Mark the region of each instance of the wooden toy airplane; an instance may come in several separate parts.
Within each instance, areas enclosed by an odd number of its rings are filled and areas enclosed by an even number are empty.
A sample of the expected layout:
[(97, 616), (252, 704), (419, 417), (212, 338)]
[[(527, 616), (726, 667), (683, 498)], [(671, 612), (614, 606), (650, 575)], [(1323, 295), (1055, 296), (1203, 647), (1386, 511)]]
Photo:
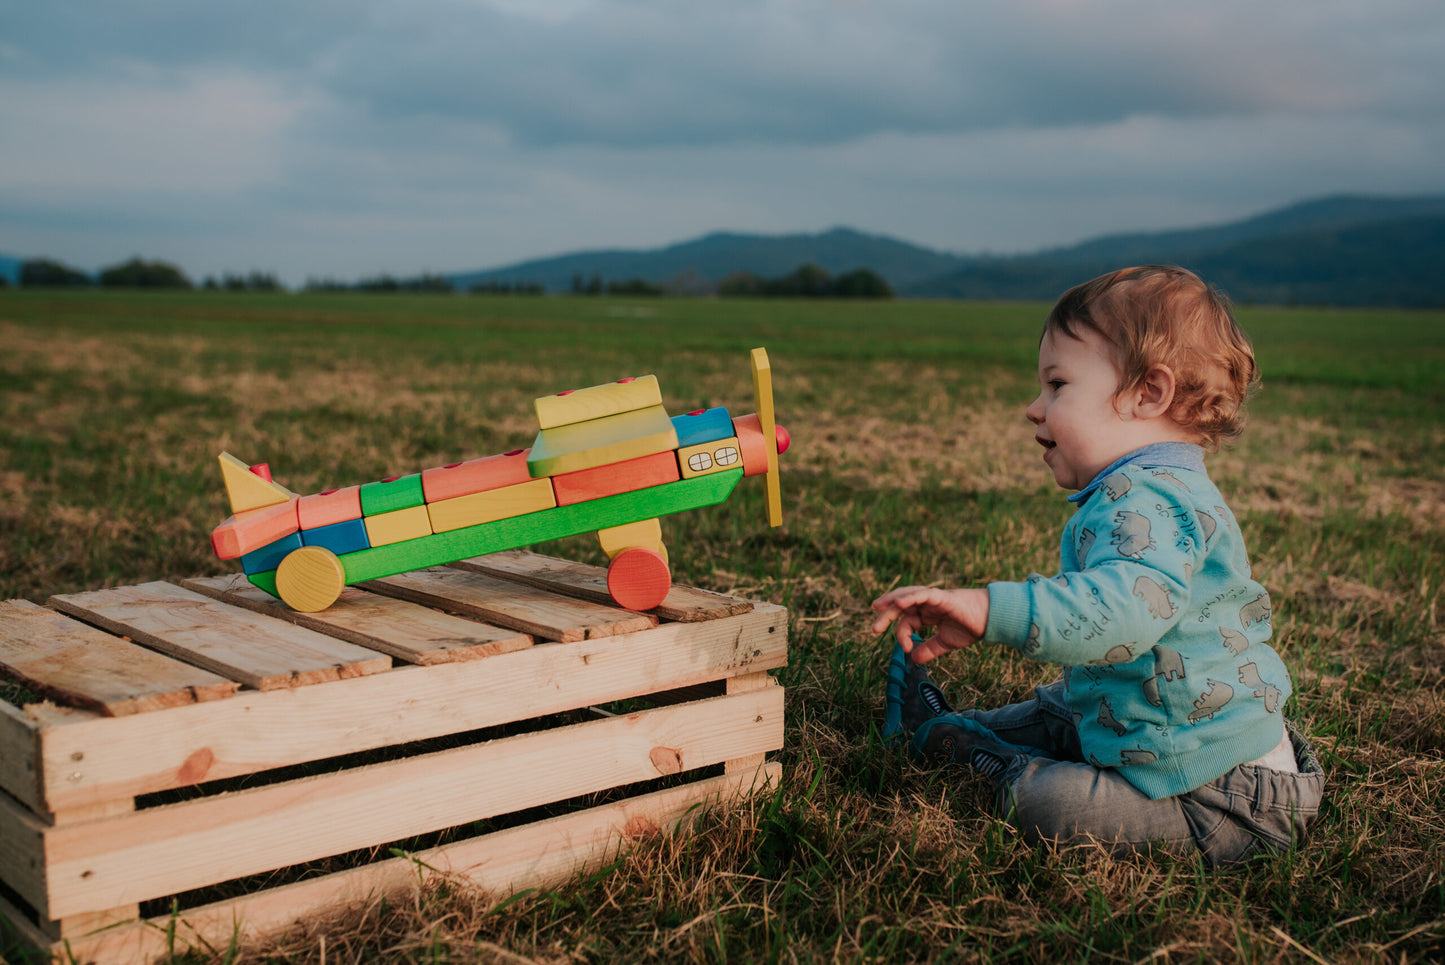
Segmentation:
[(650, 375), (540, 398), (534, 402), (540, 430), (532, 447), (303, 497), (272, 481), (267, 464), (250, 466), (226, 452), (219, 459), (233, 514), (211, 533), (212, 548), (220, 559), (240, 559), (248, 580), (299, 612), (327, 609), (347, 585), (595, 530), (610, 561), (607, 573), (608, 592), (621, 607), (642, 611), (660, 605), (672, 583), (658, 517), (723, 502), (743, 476), (766, 475), (769, 525), (781, 525), (778, 455), (789, 447), (788, 431), (774, 423), (770, 367), (765, 349), (756, 348), (751, 357), (757, 414), (732, 418), (721, 406), (669, 418), (655, 377)]

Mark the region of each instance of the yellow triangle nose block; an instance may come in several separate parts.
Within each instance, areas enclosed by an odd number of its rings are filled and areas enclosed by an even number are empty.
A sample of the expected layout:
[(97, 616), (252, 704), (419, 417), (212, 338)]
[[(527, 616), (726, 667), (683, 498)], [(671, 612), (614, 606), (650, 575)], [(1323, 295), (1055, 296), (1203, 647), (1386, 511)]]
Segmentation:
[(251, 472), (247, 464), (229, 453), (224, 452), (218, 457), (221, 470), (233, 514), (286, 502), (296, 495), (279, 484), (267, 480)]

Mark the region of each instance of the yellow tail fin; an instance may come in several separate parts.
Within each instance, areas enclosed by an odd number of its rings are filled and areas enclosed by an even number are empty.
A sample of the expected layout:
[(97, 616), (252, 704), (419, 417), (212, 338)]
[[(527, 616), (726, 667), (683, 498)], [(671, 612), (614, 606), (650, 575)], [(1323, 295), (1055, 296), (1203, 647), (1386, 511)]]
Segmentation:
[(220, 466), (233, 514), (277, 504), (293, 498), (295, 494), (280, 485), (252, 472), (247, 464), (229, 453), (222, 453), (219, 457)]

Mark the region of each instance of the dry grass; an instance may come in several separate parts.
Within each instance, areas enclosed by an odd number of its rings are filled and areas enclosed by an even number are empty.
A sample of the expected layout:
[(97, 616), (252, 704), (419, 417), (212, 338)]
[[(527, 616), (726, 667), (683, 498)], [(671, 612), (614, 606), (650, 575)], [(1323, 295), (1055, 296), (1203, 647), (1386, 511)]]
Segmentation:
[[(470, 302), (471, 319), (421, 301), (308, 303), (304, 299), (48, 303), (12, 295), (0, 303), (0, 596), (43, 599), (53, 592), (229, 571), (209, 556), (204, 535), (226, 512), (211, 471), (217, 450), (271, 463), (279, 481), (305, 492), (528, 443), (534, 394), (636, 371), (657, 371), (674, 411), (711, 403), (750, 409), (741, 344), (770, 345), (781, 415), (796, 443), (786, 459), (787, 528), (764, 533), (758, 493), (741, 491), (727, 506), (665, 523), (679, 580), (782, 602), (792, 614), (784, 785), (777, 792), (704, 813), (691, 835), (647, 841), (603, 873), (503, 901), (446, 881), (401, 904), (373, 905), (266, 946), (216, 952), (233, 962), (972, 961), (1431, 961), (1445, 956), (1445, 713), (1445, 629), (1439, 607), (1445, 572), (1445, 435), (1441, 383), (1357, 385), (1325, 366), (1315, 378), (1265, 386), (1245, 440), (1210, 463), (1250, 538), (1256, 571), (1275, 601), (1277, 645), (1291, 666), (1297, 692), (1287, 709), (1314, 736), (1329, 778), (1327, 807), (1309, 841), (1286, 858), (1210, 874), (1194, 861), (1029, 847), (988, 814), (981, 782), (921, 771), (878, 743), (884, 648), (866, 634), (869, 600), (898, 581), (957, 584), (1052, 570), (1067, 507), (1042, 470), (1021, 410), (1031, 390), (1032, 313), (1016, 326), (1003, 308), (957, 306), (945, 326), (933, 307), (885, 306), (887, 324), (843, 330), (828, 309), (658, 304), (653, 316), (608, 315), (588, 301)], [(1018, 699), (1052, 676), (1049, 668), (981, 649), (943, 664), (940, 675), (956, 704)], [(1261, 319), (1264, 371), (1293, 362), (1268, 326)], [(945, 348), (921, 359), (893, 351), (911, 329)], [(1310, 337), (1313, 360), (1335, 326), (1364, 324), (1322, 313)], [(1436, 318), (1409, 352), (1440, 353), (1445, 321)], [(974, 325), (980, 356), (949, 341), (953, 325)], [(555, 366), (536, 365), (537, 345), (570, 343)], [(597, 550), (582, 540), (564, 549), (583, 558)]]

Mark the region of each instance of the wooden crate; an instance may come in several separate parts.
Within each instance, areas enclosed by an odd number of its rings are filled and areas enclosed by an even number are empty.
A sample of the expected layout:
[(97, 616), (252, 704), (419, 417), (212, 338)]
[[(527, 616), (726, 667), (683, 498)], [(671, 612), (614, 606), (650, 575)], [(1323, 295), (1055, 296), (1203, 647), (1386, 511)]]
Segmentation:
[[(244, 940), (274, 934), (318, 914), (416, 887), (431, 874), (458, 875), (497, 893), (557, 881), (599, 862), (633, 837), (675, 827), (697, 803), (731, 797), (778, 778), (779, 766), (764, 755), (783, 746), (783, 692), (767, 672), (786, 664), (786, 610), (679, 585), (656, 611), (641, 615), (607, 604), (604, 569), (512, 551), (351, 587), (330, 611), (294, 613), (238, 577), (142, 585), (55, 597), (44, 607), (20, 601), (0, 603), (0, 671), (43, 700), (0, 709), (0, 910), (26, 941), (82, 961), (148, 961), (166, 950), (169, 929), (179, 944), (224, 949), (237, 929)], [(347, 855), (339, 871), (290, 873), (291, 883), (254, 886), (248, 877)], [(179, 921), (164, 911), (180, 900)]]

